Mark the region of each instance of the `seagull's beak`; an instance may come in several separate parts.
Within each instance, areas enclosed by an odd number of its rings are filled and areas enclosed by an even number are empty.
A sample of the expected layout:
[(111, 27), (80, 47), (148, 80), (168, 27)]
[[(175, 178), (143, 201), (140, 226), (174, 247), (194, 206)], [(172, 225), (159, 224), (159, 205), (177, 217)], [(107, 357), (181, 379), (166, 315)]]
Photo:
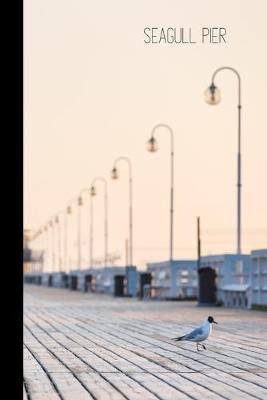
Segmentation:
[(213, 323), (218, 324), (214, 319), (213, 322)]

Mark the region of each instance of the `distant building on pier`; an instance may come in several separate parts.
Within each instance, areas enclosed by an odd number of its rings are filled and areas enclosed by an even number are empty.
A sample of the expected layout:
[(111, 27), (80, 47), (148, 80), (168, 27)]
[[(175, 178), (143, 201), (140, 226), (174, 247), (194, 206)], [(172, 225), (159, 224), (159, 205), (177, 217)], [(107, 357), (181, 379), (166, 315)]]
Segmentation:
[(151, 274), (151, 296), (157, 298), (178, 298), (182, 299), (189, 298), (197, 298), (198, 288), (197, 261), (195, 260), (173, 260), (172, 262), (168, 261), (149, 263), (147, 265), (147, 272)]
[(200, 269), (206, 268), (210, 268), (215, 271), (216, 276), (215, 280), (216, 292), (216, 301), (218, 304), (222, 304), (227, 307), (250, 308), (251, 306), (251, 264), (250, 255), (224, 254), (218, 255), (210, 255), (201, 257)]
[(267, 307), (267, 248), (263, 249), (251, 251), (251, 275), (252, 297), (252, 307), (259, 308), (263, 307)]

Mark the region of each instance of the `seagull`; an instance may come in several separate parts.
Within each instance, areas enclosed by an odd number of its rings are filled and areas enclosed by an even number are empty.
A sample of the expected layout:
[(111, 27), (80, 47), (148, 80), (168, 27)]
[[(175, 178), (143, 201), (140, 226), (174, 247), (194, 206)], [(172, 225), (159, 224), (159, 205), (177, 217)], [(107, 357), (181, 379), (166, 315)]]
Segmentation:
[(204, 344), (198, 342), (201, 342), (207, 339), (210, 334), (212, 330), (212, 325), (213, 323), (217, 324), (217, 323), (212, 316), (209, 316), (203, 323), (201, 326), (195, 329), (191, 332), (185, 335), (180, 337), (172, 338), (172, 340), (179, 341), (187, 341), (196, 342), (198, 352), (199, 350), (199, 346), (202, 346), (206, 351), (206, 348)]

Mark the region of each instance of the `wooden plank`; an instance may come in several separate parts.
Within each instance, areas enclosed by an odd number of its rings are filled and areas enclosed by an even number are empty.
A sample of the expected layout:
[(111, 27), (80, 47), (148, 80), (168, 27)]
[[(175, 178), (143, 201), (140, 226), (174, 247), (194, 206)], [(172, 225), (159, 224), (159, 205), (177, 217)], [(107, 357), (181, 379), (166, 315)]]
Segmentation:
[(173, 386), (182, 391), (189, 396), (195, 399), (200, 400), (221, 400), (224, 398), (219, 395), (200, 385), (192, 382), (189, 378), (192, 374), (185, 374), (182, 376), (175, 373), (168, 373), (166, 374), (156, 374), (156, 376)]
[[(57, 360), (60, 366), (61, 370), (64, 366), (71, 369), (75, 373), (87, 372), (88, 373), (94, 371), (89, 366), (77, 357), (70, 351), (66, 349), (45, 333), (41, 332), (43, 333), (38, 336), (38, 339), (43, 346), (52, 354), (49, 360), (51, 364), (51, 358), (53, 354), (53, 361)], [(48, 362), (48, 356), (46, 352), (46, 357), (42, 359), (42, 363), (43, 361), (46, 366)], [(67, 370), (64, 371), (67, 372)], [(38, 356), (39, 358), (39, 353)]]
[[(227, 399), (237, 399), (252, 400), (257, 398), (242, 391), (236, 388), (229, 385), (228, 380), (222, 381), (218, 383), (217, 379), (213, 379), (213, 378), (207, 375), (203, 376), (203, 374), (199, 373), (195, 373), (193, 374), (187, 374), (186, 377), (196, 384), (200, 385), (205, 388), (217, 394), (222, 396)], [(215, 377), (217, 378), (218, 373)]]
[(129, 374), (135, 372), (142, 372), (143, 370), (135, 364), (128, 358), (126, 359), (121, 357), (121, 348), (117, 348), (119, 352), (110, 351), (105, 348), (95, 348), (91, 350), (92, 352), (116, 367), (116, 369), (127, 374)]
[(37, 372), (29, 372), (25, 374), (25, 378), (24, 378), (27, 385), (28, 391), (32, 400), (59, 400), (60, 398), (59, 394), (56, 392), (51, 383), (43, 373)]
[(107, 380), (102, 377), (104, 376), (97, 374), (99, 373), (93, 373), (85, 374), (83, 373), (78, 376), (82, 379), (82, 380), (84, 384), (90, 391), (94, 397), (98, 400), (125, 400), (126, 398), (120, 391), (111, 385)]
[(178, 389), (176, 389), (160, 379), (155, 376), (150, 374), (135, 373), (131, 375), (132, 378), (140, 383), (147, 389), (152, 393), (158, 396), (162, 399), (167, 400), (187, 400), (191, 398), (192, 398), (184, 393)]
[[(31, 354), (28, 349), (24, 348), (24, 380), (26, 387), (27, 385), (27, 390), (32, 400), (42, 400), (46, 398), (50, 400), (56, 400), (60, 399), (60, 398), (54, 387), (46, 374), (39, 363), (37, 362)], [(27, 398), (26, 392), (23, 397)]]
[(83, 400), (93, 400), (93, 398), (90, 394), (70, 372), (66, 373), (61, 373), (53, 372), (51, 375), (58, 388), (64, 399), (65, 400), (72, 400), (76, 399)]
[(102, 375), (122, 393), (123, 393), (128, 400), (155, 400), (159, 398), (145, 388), (130, 377), (122, 373), (112, 374), (106, 373)]
[(25, 385), (23, 382), (23, 400), (28, 400), (28, 398), (25, 387)]
[[(205, 375), (216, 379), (224, 383), (227, 382), (227, 384), (253, 396), (256, 396), (261, 399), (267, 399), (267, 390), (264, 388), (259, 386), (259, 385), (252, 383), (252, 382), (248, 385), (246, 380), (243, 379), (244, 375), (249, 376), (253, 376), (253, 374), (249, 373), (241, 374), (233, 376), (229, 376), (229, 374), (226, 374), (222, 372), (220, 374), (213, 372), (209, 372), (211, 373), (206, 373)], [(259, 382), (259, 380), (256, 381)]]
[(257, 373), (257, 375), (252, 373), (248, 373), (238, 374), (233, 373), (232, 375), (238, 377), (236, 378), (241, 378), (246, 380), (247, 381), (255, 384), (265, 389), (267, 389), (267, 374), (265, 373)]

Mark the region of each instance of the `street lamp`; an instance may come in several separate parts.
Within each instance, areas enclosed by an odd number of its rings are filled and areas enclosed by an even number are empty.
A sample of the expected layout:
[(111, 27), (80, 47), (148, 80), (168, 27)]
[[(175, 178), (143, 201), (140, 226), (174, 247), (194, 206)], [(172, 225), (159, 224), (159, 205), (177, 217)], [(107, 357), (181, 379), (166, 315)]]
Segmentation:
[(77, 232), (77, 238), (78, 256), (78, 269), (80, 272), (81, 268), (81, 207), (83, 204), (83, 199), (82, 197), (84, 192), (90, 192), (90, 190), (89, 188), (85, 188), (80, 191), (80, 192), (77, 203), (78, 205), (78, 212), (77, 219), (78, 217), (77, 223), (78, 221)]
[[(48, 267), (49, 260), (48, 256), (49, 258), (49, 241), (48, 230), (48, 226), (46, 223), (43, 228), (43, 232), (45, 233), (45, 259), (44, 266), (43, 270), (44, 270), (45, 270), (47, 266)], [(41, 271), (43, 272), (45, 271), (43, 271)]]
[(68, 271), (68, 273), (71, 269), (71, 263), (69, 262), (68, 253), (68, 215), (72, 214), (72, 203), (77, 203), (77, 199), (76, 198), (69, 201), (69, 202), (66, 209), (65, 222), (65, 240), (64, 238), (65, 244), (65, 250), (66, 248), (65, 255), (65, 261), (66, 271)]
[(212, 82), (205, 92), (205, 100), (208, 104), (213, 105), (214, 105), (218, 104), (221, 100), (221, 93), (219, 89), (214, 84), (214, 82)]
[(221, 98), (219, 89), (214, 85), (215, 78), (218, 73), (223, 70), (229, 70), (233, 72), (237, 78), (238, 84), (238, 106), (237, 104), (238, 112), (238, 141), (237, 164), (237, 255), (241, 255), (241, 78), (238, 72), (232, 67), (226, 66), (219, 68), (213, 73), (212, 78), (212, 82), (208, 89), (206, 90), (205, 94), (205, 98), (207, 103), (213, 105), (218, 104)]
[(158, 145), (156, 140), (153, 136), (148, 140), (147, 145), (147, 150), (150, 152), (156, 152), (158, 149)]
[[(44, 229), (42, 228), (38, 228), (40, 229), (36, 230), (31, 238), (31, 242), (35, 242), (35, 247), (36, 249), (34, 255), (33, 253), (33, 257), (31, 265), (31, 272), (43, 272), (43, 257), (42, 249), (43, 249), (45, 245), (43, 242), (43, 237)], [(41, 257), (40, 258), (37, 256), (41, 255)]]
[(58, 249), (58, 262), (59, 272), (61, 272), (62, 267), (61, 250), (61, 232), (60, 219), (60, 215), (65, 212), (63, 211), (59, 211), (56, 215), (54, 219), (54, 221), (57, 226), (57, 231)]
[[(105, 178), (101, 177), (96, 177), (92, 182), (90, 189), (90, 192), (91, 198), (96, 196), (97, 194), (95, 186), (96, 181), (102, 181), (104, 185), (104, 261), (105, 265), (107, 265), (108, 259), (108, 205), (107, 186), (107, 182)], [(93, 202), (91, 199), (91, 236), (92, 234), (91, 241), (92, 246), (91, 251), (91, 265), (93, 261)]]
[(170, 262), (172, 262), (173, 258), (173, 231), (174, 225), (173, 221), (174, 207), (174, 137), (172, 128), (169, 125), (161, 123), (162, 124), (157, 124), (153, 129), (151, 133), (151, 138), (148, 140), (147, 145), (147, 150), (150, 152), (156, 152), (158, 149), (158, 145), (156, 140), (154, 136), (155, 131), (159, 128), (165, 128), (169, 131), (170, 135), (171, 143), (170, 162), (171, 160), (170, 169), (170, 174), (171, 178), (170, 187), (170, 245), (169, 254)]
[(89, 262), (90, 268), (93, 268), (93, 243), (94, 239), (93, 236), (93, 224), (94, 226), (93, 219), (93, 199), (92, 199), (96, 194), (95, 188), (91, 186), (90, 191), (90, 230), (89, 235), (90, 239), (90, 243), (89, 248), (90, 246), (89, 255)]
[(127, 157), (122, 156), (115, 159), (112, 171), (111, 172), (111, 177), (114, 181), (115, 180), (119, 178), (119, 174), (118, 170), (116, 166), (118, 162), (123, 161), (124, 161), (128, 164), (129, 172), (129, 254), (130, 266), (133, 266), (133, 216), (132, 218), (133, 213), (132, 200), (133, 196), (132, 192), (132, 165), (131, 160)]
[(36, 267), (36, 272), (42, 272), (43, 268), (43, 254), (42, 250), (44, 246), (43, 240), (43, 235), (42, 235), (44, 231), (43, 228), (39, 228), (37, 232), (37, 249), (38, 253), (36, 254), (40, 254), (40, 259), (39, 257), (37, 258)]
[[(31, 242), (33, 242), (33, 250), (36, 245), (36, 240), (38, 237), (38, 231), (36, 230), (33, 234), (32, 239), (31, 237)], [(36, 264), (34, 260), (34, 256), (31, 263), (31, 272), (35, 272)]]
[[(59, 272), (63, 272), (62, 271), (61, 242), (62, 242), (61, 235), (61, 231), (60, 216), (63, 215), (65, 216), (65, 210), (61, 210), (56, 214), (54, 216), (49, 223), (49, 224), (52, 229), (52, 251), (53, 267), (55, 264), (55, 245), (54, 240), (55, 242), (54, 226), (57, 225), (57, 235), (58, 255), (58, 268)], [(66, 244), (65, 240), (66, 232), (66, 220), (65, 218), (64, 229), (64, 242), (63, 246), (64, 260), (64, 264), (65, 266), (66, 254)]]
[[(96, 194), (95, 184), (97, 181), (101, 181), (104, 185), (104, 261), (105, 265), (103, 266), (107, 266), (108, 262), (108, 197), (107, 182), (105, 178), (103, 177), (97, 177), (93, 179), (90, 190), (91, 197), (92, 197), (96, 196), (97, 192)], [(92, 246), (91, 250), (90, 263), (92, 268), (93, 258), (93, 209), (93, 205), (91, 208), (91, 219), (90, 217), (91, 223), (91, 246)], [(92, 199), (91, 201), (91, 206), (92, 204)]]
[(51, 272), (53, 272), (55, 268), (55, 237), (54, 226), (54, 222), (52, 218), (49, 222), (49, 226), (51, 229), (51, 249), (52, 261)]

